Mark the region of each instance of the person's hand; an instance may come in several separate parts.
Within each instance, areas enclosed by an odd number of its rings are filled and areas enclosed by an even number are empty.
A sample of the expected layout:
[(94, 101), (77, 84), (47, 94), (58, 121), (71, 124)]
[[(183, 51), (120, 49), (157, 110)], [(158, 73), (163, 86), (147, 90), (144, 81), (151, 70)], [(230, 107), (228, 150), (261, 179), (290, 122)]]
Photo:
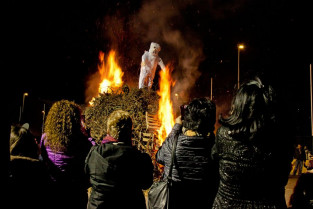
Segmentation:
[(175, 119), (175, 123), (182, 124), (181, 116), (179, 116)]

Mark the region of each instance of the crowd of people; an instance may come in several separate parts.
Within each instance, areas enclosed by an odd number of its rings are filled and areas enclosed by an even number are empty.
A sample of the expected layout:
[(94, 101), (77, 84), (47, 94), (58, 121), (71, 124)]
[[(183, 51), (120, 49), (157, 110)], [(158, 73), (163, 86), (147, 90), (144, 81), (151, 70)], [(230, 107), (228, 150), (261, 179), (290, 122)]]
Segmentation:
[[(312, 177), (313, 173), (311, 163), (304, 163), (308, 171), (301, 174), (301, 165), (309, 154), (298, 147), (295, 152), (288, 132), (292, 127), (288, 122), (286, 114), (282, 114), (275, 90), (268, 84), (257, 77), (241, 85), (233, 96), (230, 112), (219, 116), (218, 121), (221, 125), (215, 132), (216, 118), (216, 104), (208, 98), (195, 98), (182, 108), (182, 114), (176, 118), (174, 127), (156, 153), (156, 161), (164, 166), (162, 178), (166, 178), (168, 174), (174, 140), (177, 140), (176, 153), (172, 173), (172, 183), (169, 209), (197, 208), (231, 209), (238, 208), (286, 208), (285, 189), (290, 173), (295, 174), (298, 169), (299, 179), (290, 200), (291, 208), (313, 208)], [(107, 118), (107, 134), (99, 145), (93, 142), (83, 128), (81, 108), (72, 101), (62, 100), (54, 103), (48, 113), (45, 123), (45, 128), (40, 140), (36, 140), (30, 131), (29, 124), (12, 126), (10, 140), (10, 182), (9, 192), (10, 208), (55, 208), (96, 209), (147, 208), (143, 190), (148, 190), (153, 182), (153, 164), (149, 155), (141, 152), (132, 146), (132, 119), (129, 113), (123, 110), (115, 110)], [(295, 159), (295, 167), (292, 171), (293, 159)]]

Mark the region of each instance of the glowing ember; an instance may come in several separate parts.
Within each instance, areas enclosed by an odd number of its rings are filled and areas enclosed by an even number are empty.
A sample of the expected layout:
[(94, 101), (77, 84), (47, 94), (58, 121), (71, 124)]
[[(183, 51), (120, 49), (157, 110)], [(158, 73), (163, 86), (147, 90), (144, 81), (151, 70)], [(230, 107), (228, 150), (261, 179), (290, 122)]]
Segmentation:
[[(101, 77), (98, 92), (101, 93), (111, 93), (113, 88), (117, 88), (122, 86), (123, 84), (122, 78), (124, 73), (122, 72), (121, 68), (118, 64), (116, 58), (116, 52), (113, 50), (111, 50), (107, 58), (106, 62), (104, 62), (104, 53), (100, 51), (99, 56), (100, 63), (98, 67), (98, 70)], [(92, 105), (95, 99), (96, 98), (92, 98), (89, 104)]]
[(160, 123), (161, 121), (161, 126), (158, 132), (159, 145), (161, 145), (170, 132), (174, 124), (174, 118), (171, 99), (170, 100), (171, 92), (171, 88), (174, 84), (170, 76), (170, 72), (172, 71), (169, 66), (166, 66), (166, 68), (164, 71), (160, 71), (160, 90), (157, 92), (160, 97), (159, 104), (158, 116)]

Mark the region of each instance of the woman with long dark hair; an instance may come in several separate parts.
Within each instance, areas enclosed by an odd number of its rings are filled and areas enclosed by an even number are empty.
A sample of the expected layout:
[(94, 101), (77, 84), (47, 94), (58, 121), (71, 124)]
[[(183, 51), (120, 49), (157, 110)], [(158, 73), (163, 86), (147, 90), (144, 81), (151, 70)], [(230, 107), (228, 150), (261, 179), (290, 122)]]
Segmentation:
[(227, 117), (220, 117), (219, 122), (221, 125), (216, 134), (216, 141), (212, 151), (212, 155), (219, 163), (220, 182), (218, 191), (212, 208), (286, 208), (285, 193), (284, 187), (287, 183), (290, 170), (290, 164), (292, 157), (290, 150), (291, 145), (285, 142), (285, 134), (289, 129), (284, 130), (283, 123), (280, 112), (281, 112), (275, 92), (271, 85), (263, 84), (259, 77), (245, 83), (240, 87), (234, 96), (231, 105), (230, 115)]

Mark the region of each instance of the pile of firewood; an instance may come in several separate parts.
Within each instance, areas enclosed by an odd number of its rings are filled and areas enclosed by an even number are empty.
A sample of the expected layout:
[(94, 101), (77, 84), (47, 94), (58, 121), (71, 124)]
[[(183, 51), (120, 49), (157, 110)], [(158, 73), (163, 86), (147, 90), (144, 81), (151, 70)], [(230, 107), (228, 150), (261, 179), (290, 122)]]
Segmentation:
[(122, 87), (117, 89), (113, 89), (109, 93), (105, 93), (101, 94), (93, 100), (93, 105), (89, 106), (84, 109), (85, 120), (86, 126), (90, 131), (90, 135), (95, 139), (98, 144), (106, 134), (106, 124), (108, 115), (112, 112), (117, 109), (122, 109), (130, 113), (132, 118), (133, 124), (133, 138), (139, 138), (139, 133), (146, 130), (146, 118), (145, 113), (148, 112), (154, 114), (156, 114), (158, 110), (158, 105), (159, 97), (155, 91), (146, 89), (139, 89), (137, 88), (131, 89), (126, 85)]
[(155, 91), (148, 89), (141, 89), (135, 88), (131, 89), (126, 85), (122, 87), (115, 89), (110, 89), (110, 93), (105, 93), (101, 94), (93, 100), (93, 104), (89, 106), (84, 108), (84, 112), (86, 128), (88, 129), (91, 137), (94, 138), (97, 144), (100, 144), (104, 136), (106, 136), (106, 128), (107, 118), (111, 112), (117, 109), (122, 109), (129, 112), (131, 114), (133, 125), (133, 134), (132, 139), (137, 148), (141, 151), (149, 154), (152, 160), (155, 167), (155, 178), (159, 178), (162, 171), (162, 166), (155, 162), (155, 155), (157, 150), (151, 150), (151, 148), (145, 147), (146, 143), (141, 141), (140, 133), (147, 132), (146, 113), (153, 114), (157, 114), (159, 102), (159, 96)]

